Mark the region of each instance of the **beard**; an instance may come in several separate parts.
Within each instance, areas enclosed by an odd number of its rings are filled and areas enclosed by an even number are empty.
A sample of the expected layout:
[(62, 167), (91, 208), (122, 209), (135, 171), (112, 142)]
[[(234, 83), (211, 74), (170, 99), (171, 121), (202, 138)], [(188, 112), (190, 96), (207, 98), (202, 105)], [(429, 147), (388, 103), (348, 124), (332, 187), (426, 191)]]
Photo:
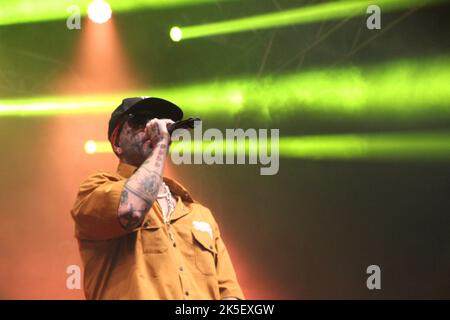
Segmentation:
[(134, 166), (138, 167), (152, 154), (153, 148), (150, 139), (141, 140), (137, 139), (125, 145), (127, 147), (122, 147), (123, 151), (122, 157), (124, 161)]

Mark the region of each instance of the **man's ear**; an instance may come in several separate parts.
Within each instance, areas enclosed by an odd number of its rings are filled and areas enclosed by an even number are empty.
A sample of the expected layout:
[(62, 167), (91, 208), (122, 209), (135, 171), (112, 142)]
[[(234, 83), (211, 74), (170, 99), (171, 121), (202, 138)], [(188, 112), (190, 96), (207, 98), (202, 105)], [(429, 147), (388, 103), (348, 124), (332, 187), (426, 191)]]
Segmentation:
[(113, 148), (114, 153), (119, 156), (122, 154), (122, 148), (120, 146), (114, 145)]

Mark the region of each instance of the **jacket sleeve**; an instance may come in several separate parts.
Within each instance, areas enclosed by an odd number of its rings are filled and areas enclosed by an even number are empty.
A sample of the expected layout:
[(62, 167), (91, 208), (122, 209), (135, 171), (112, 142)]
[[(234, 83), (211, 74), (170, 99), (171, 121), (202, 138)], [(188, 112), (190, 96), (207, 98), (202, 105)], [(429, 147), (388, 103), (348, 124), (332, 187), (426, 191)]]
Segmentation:
[(131, 232), (124, 229), (120, 224), (118, 218), (118, 210), (121, 194), (124, 187), (125, 181), (105, 173), (99, 173), (90, 177), (84, 182), (81, 185), (74, 205), (71, 214), (75, 222), (75, 236), (81, 240), (107, 240), (121, 236)]

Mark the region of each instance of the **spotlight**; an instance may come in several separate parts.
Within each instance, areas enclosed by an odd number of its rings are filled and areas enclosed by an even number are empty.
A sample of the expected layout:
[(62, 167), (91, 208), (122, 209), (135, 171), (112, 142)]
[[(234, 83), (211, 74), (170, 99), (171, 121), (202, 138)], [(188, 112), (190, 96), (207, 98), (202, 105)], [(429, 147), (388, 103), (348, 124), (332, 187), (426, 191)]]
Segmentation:
[(90, 154), (94, 154), (97, 150), (97, 146), (96, 142), (92, 140), (87, 140), (84, 146), (85, 153)]
[(183, 33), (182, 35), (182, 31), (179, 27), (175, 26), (176, 27), (172, 27), (170, 31), (170, 36), (173, 42), (178, 42), (182, 39)]
[(96, 23), (101, 24), (105, 23), (106, 22), (110, 19), (112, 14), (112, 10), (109, 4), (103, 0), (93, 0), (88, 7), (88, 15), (91, 20)]

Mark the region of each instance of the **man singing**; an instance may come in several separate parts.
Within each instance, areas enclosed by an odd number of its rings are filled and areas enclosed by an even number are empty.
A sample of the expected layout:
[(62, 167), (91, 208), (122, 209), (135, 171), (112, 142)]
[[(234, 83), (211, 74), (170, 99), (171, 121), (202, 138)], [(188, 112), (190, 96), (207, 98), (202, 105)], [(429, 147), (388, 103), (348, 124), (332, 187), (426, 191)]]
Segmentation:
[(84, 291), (87, 299), (240, 299), (244, 298), (217, 224), (209, 209), (194, 201), (187, 190), (177, 182), (162, 176), (171, 138), (166, 126), (183, 118), (183, 112), (179, 107), (168, 101), (157, 98), (126, 98), (112, 114), (109, 123), (108, 136), (115, 154), (120, 160), (116, 173), (99, 172), (91, 176), (81, 185), (71, 214), (75, 222), (75, 232), (84, 266)]

